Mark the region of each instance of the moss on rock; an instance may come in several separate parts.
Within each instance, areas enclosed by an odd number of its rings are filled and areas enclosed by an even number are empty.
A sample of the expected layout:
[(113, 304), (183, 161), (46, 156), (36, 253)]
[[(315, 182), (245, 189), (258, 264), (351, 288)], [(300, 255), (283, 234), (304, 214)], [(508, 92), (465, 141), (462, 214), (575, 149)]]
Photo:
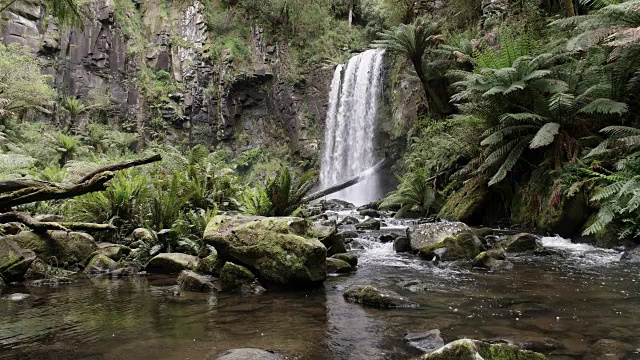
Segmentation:
[(327, 269), (327, 273), (335, 274), (344, 273), (348, 273), (354, 270), (352, 266), (348, 263), (345, 261), (335, 258), (331, 258), (331, 257), (326, 259)]
[(84, 272), (88, 274), (97, 274), (115, 270), (117, 266), (117, 263), (105, 254), (99, 253), (92, 257), (90, 261), (88, 262)]
[(216, 216), (210, 223), (205, 232), (204, 238), (207, 243), (215, 247), (222, 259), (232, 261), (245, 266), (254, 271), (260, 280), (270, 284), (293, 286), (307, 286), (324, 281), (326, 277), (326, 262), (327, 248), (315, 237), (309, 222), (302, 219), (293, 217), (271, 218), (249, 217), (244, 218), (223, 216)]
[(473, 222), (473, 220), (483, 208), (486, 201), (489, 195), (489, 191), (486, 178), (481, 177), (475, 177), (466, 182), (463, 187), (447, 199), (437, 216), (450, 220), (465, 222)]
[(256, 278), (254, 274), (251, 271), (244, 267), (227, 261), (220, 271), (220, 279), (223, 292), (224, 291), (232, 292), (236, 291), (240, 291), (243, 285), (248, 285), (254, 282)]
[(72, 265), (84, 262), (90, 258), (93, 252), (97, 250), (97, 247), (93, 237), (85, 233), (75, 232), (55, 231), (51, 231), (44, 233), (37, 233), (30, 231), (26, 231), (15, 235), (5, 237), (16, 242), (21, 248), (32, 250), (39, 257), (50, 264), (56, 266)]
[(330, 257), (344, 261), (350, 264), (351, 266), (356, 267), (358, 264), (358, 257), (354, 254), (343, 253), (341, 254), (336, 254)]
[(466, 339), (462, 339), (450, 343), (435, 351), (420, 357), (421, 360), (543, 360), (547, 358), (544, 355), (530, 351), (522, 350), (517, 346), (503, 343), (497, 344), (491, 344), (475, 340)]
[(472, 260), (482, 252), (482, 245), (479, 239), (472, 233), (468, 232), (464, 232), (454, 237), (448, 237), (438, 243), (419, 248), (418, 255), (423, 258), (429, 260), (437, 259), (443, 261), (468, 260)]
[(163, 253), (155, 256), (146, 264), (145, 270), (150, 273), (169, 274), (177, 274), (184, 270), (194, 270), (198, 264), (198, 260), (195, 256), (179, 253)]
[(213, 250), (209, 255), (199, 260), (196, 270), (201, 273), (206, 274), (219, 276), (220, 271), (224, 265), (224, 261), (219, 257), (217, 251)]
[(381, 289), (368, 285), (354, 285), (345, 290), (343, 297), (348, 301), (357, 303), (372, 307), (383, 308), (412, 308), (419, 307), (418, 304), (392, 291)]

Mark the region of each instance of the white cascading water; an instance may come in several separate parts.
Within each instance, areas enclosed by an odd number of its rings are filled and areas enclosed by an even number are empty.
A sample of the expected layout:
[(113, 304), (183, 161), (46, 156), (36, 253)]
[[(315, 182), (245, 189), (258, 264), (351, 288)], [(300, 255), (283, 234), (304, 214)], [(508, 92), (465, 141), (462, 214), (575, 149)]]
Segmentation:
[[(373, 49), (364, 52), (350, 59), (346, 65), (338, 65), (335, 71), (329, 96), (329, 106), (326, 118), (325, 141), (321, 166), (321, 187), (326, 188), (341, 183), (361, 173), (375, 165), (376, 161), (374, 142), (378, 105), (382, 91), (383, 50)], [(357, 205), (365, 204), (379, 199), (379, 186), (377, 176), (372, 174), (367, 180), (332, 195), (332, 197), (350, 202)]]

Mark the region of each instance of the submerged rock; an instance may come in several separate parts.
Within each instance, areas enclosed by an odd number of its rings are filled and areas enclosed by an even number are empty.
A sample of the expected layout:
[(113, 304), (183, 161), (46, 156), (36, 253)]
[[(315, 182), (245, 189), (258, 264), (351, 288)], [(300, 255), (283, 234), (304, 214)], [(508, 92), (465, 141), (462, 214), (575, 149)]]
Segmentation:
[(72, 265), (85, 262), (97, 248), (96, 244), (92, 236), (88, 234), (79, 232), (56, 231), (41, 233), (37, 233), (30, 231), (22, 232), (16, 235), (8, 236), (5, 238), (14, 241), (22, 248), (32, 250), (37, 256), (55, 266)]
[(348, 273), (354, 270), (352, 266), (348, 263), (345, 261), (335, 258), (330, 257), (326, 259), (327, 269), (327, 273), (332, 274)]
[(380, 230), (381, 226), (381, 222), (379, 220), (372, 218), (370, 218), (355, 226), (357, 229), (366, 230)]
[(208, 360), (285, 360), (286, 357), (270, 351), (250, 348), (243, 348), (241, 349), (232, 349), (216, 355), (208, 357)]
[(394, 250), (396, 253), (407, 252), (411, 252), (412, 250), (410, 242), (408, 237), (399, 237), (394, 240), (393, 246)]
[(517, 346), (503, 343), (497, 344), (491, 344), (475, 340), (467, 339), (462, 339), (450, 343), (434, 351), (419, 358), (421, 360), (543, 360), (547, 358), (544, 355), (526, 350), (522, 350)]
[(260, 280), (270, 284), (292, 286), (311, 286), (323, 282), (326, 278), (326, 264), (327, 248), (318, 240), (310, 222), (302, 219), (293, 217), (271, 218), (236, 216), (216, 216), (210, 222), (205, 231), (204, 238), (207, 243), (215, 247), (221, 257), (246, 266), (254, 271)]
[(467, 232), (472, 230), (465, 224), (460, 222), (437, 222), (433, 223), (425, 223), (410, 227), (408, 232), (411, 248), (415, 250), (442, 242), (445, 238), (455, 236), (463, 232)]
[(513, 263), (507, 260), (506, 255), (503, 249), (495, 249), (487, 251), (481, 253), (473, 259), (472, 266), (478, 268), (484, 268), (492, 271), (505, 270), (509, 270), (513, 269)]
[(442, 261), (472, 260), (482, 252), (482, 244), (478, 238), (473, 233), (465, 232), (453, 237), (448, 237), (438, 243), (422, 247), (418, 249), (418, 255), (426, 260), (435, 261), (433, 260)]
[(345, 290), (343, 296), (348, 302), (353, 302), (372, 307), (383, 308), (415, 308), (420, 306), (418, 304), (392, 291), (381, 289), (368, 285), (353, 285)]
[(634, 350), (634, 347), (629, 344), (615, 340), (609, 339), (601, 339), (592, 344), (586, 354), (584, 355), (583, 360), (624, 360), (628, 354)]
[(179, 253), (161, 253), (152, 258), (146, 265), (145, 269), (148, 273), (169, 274), (177, 274), (184, 270), (194, 270), (198, 264), (198, 260), (195, 256)]
[(113, 260), (107, 256), (103, 254), (97, 254), (88, 262), (84, 272), (87, 274), (98, 274), (112, 271), (116, 269), (117, 263)]
[(355, 267), (358, 265), (358, 257), (354, 254), (345, 253), (343, 254), (336, 254), (331, 257), (337, 259), (347, 262), (352, 266)]
[(187, 291), (198, 292), (209, 292), (215, 290), (215, 286), (213, 282), (214, 278), (211, 276), (202, 275), (190, 270), (183, 270), (178, 277), (177, 282), (181, 290)]
[(440, 330), (435, 329), (425, 332), (409, 333), (405, 335), (404, 340), (406, 342), (413, 347), (427, 353), (431, 352), (444, 346), (445, 344), (443, 340), (440, 335)]

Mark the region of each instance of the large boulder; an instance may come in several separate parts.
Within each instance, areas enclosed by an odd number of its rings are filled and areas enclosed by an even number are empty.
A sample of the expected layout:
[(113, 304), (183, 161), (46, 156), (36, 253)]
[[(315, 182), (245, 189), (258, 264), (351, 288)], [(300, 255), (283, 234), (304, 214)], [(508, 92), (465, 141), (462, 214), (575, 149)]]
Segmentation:
[(198, 262), (197, 257), (190, 255), (179, 253), (162, 253), (153, 257), (146, 265), (145, 270), (150, 273), (167, 274), (177, 274), (184, 270), (192, 270), (196, 269)]
[(423, 247), (436, 244), (442, 242), (445, 238), (454, 236), (464, 232), (468, 232), (472, 230), (465, 224), (460, 222), (437, 222), (433, 223), (425, 223), (410, 227), (408, 233), (411, 249), (416, 250)]
[(420, 306), (418, 304), (392, 291), (381, 289), (368, 285), (353, 285), (345, 290), (343, 296), (348, 302), (353, 302), (372, 307), (383, 308), (415, 308)]
[(371, 218), (367, 219), (361, 223), (356, 225), (356, 229), (363, 230), (380, 230), (381, 226), (381, 221), (374, 218)]
[(236, 216), (216, 216), (210, 222), (205, 231), (204, 238), (205, 242), (215, 247), (220, 257), (226, 260), (230, 260), (237, 264), (245, 266), (258, 276), (261, 282), (272, 285), (301, 286), (306, 287), (323, 282), (326, 278), (326, 266), (327, 248), (319, 241), (311, 223), (303, 219), (293, 217), (271, 218)]
[(286, 357), (270, 351), (251, 348), (242, 348), (240, 349), (231, 349), (219, 354), (208, 357), (208, 360), (285, 360)]
[(453, 237), (448, 237), (438, 243), (422, 247), (418, 249), (418, 255), (426, 260), (435, 261), (447, 261), (468, 260), (472, 260), (483, 251), (482, 243), (472, 232), (465, 232)]
[(115, 261), (118, 261), (125, 258), (131, 253), (131, 249), (126, 246), (122, 245), (103, 242), (97, 244), (98, 249), (96, 253), (99, 253), (104, 255)]
[(343, 236), (336, 231), (335, 227), (326, 226), (319, 224), (313, 224), (313, 228), (309, 231), (308, 235), (310, 235), (318, 239), (327, 249), (327, 256), (331, 256), (335, 254), (346, 253), (347, 251)]
[(4, 238), (0, 238), (0, 278), (2, 278), (8, 282), (19, 281), (23, 280), (25, 274), (36, 257), (35, 253), (30, 250), (26, 250), (22, 248), (15, 242)]
[(215, 290), (214, 279), (212, 276), (202, 275), (190, 270), (182, 270), (177, 278), (177, 282), (181, 290), (187, 291), (198, 292), (209, 292)]
[(522, 350), (517, 346), (503, 343), (497, 344), (491, 344), (475, 340), (465, 339), (461, 339), (450, 343), (438, 349), (419, 358), (421, 360), (543, 360), (547, 358), (543, 355), (532, 351)]
[(19, 246), (24, 249), (32, 250), (37, 256), (50, 264), (56, 266), (72, 265), (86, 262), (97, 248), (94, 238), (86, 233), (76, 232), (56, 231), (41, 233), (36, 233), (31, 231), (27, 231), (14, 235), (5, 238), (13, 241)]

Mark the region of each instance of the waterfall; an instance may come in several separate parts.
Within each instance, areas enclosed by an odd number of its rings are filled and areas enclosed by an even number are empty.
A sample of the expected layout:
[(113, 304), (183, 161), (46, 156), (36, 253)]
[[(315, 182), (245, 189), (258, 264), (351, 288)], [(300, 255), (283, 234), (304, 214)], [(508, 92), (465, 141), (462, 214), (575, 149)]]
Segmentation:
[[(373, 49), (352, 57), (346, 65), (338, 65), (335, 70), (329, 97), (329, 105), (326, 119), (324, 145), (320, 180), (322, 188), (335, 185), (361, 173), (374, 165), (377, 159), (375, 154), (374, 141), (377, 118), (378, 103), (381, 97), (383, 50)], [(377, 174), (358, 184), (334, 194), (332, 197), (348, 201), (357, 205), (361, 205), (378, 199), (380, 194)]]

